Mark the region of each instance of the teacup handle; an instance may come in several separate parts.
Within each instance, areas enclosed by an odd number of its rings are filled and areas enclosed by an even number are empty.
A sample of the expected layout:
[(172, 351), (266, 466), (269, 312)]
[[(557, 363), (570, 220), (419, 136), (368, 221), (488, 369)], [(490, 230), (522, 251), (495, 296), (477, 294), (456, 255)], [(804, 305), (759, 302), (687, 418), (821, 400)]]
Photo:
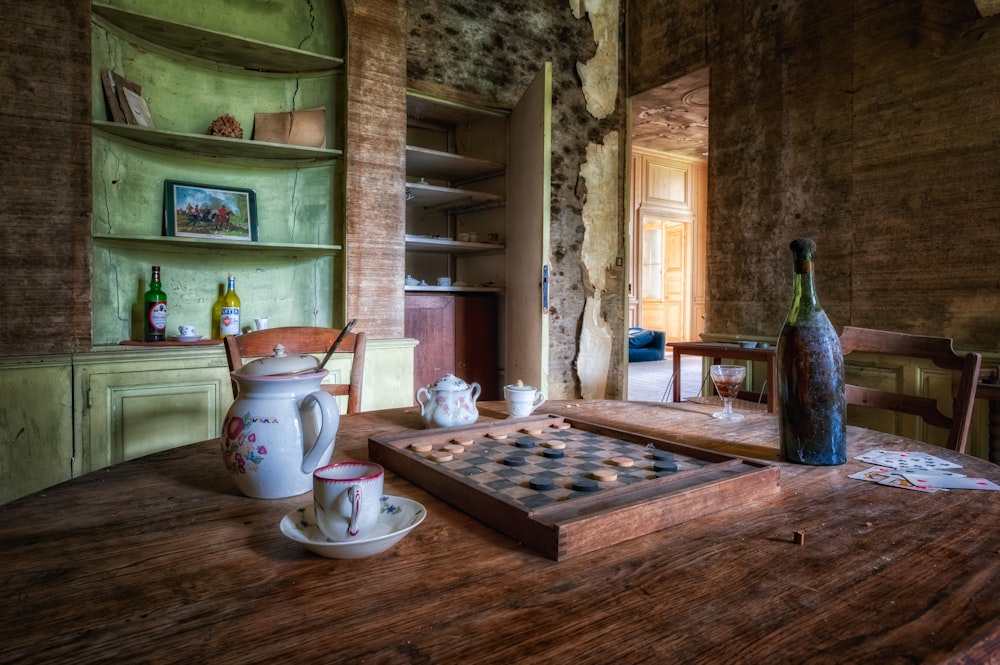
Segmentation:
[(532, 411), (538, 408), (541, 404), (545, 402), (545, 394), (540, 391), (536, 392), (536, 396), (532, 406)]
[(351, 506), (351, 513), (347, 529), (348, 535), (353, 537), (358, 535), (359, 531), (358, 522), (360, 517), (363, 494), (362, 486), (359, 484), (354, 484), (348, 490), (348, 496)]

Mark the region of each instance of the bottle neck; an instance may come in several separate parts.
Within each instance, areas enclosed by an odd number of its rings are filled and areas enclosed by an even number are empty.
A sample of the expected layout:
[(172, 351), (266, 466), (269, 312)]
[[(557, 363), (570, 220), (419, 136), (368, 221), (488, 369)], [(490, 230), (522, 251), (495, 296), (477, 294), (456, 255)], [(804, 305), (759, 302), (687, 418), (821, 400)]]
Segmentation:
[(795, 269), (793, 280), (793, 296), (789, 319), (793, 321), (808, 312), (813, 312), (821, 309), (817, 297), (815, 289), (813, 266), (811, 257), (796, 256), (794, 261)]
[(235, 288), (235, 279), (234, 277), (230, 277), (229, 279), (228, 277), (228, 290), (232, 292)]

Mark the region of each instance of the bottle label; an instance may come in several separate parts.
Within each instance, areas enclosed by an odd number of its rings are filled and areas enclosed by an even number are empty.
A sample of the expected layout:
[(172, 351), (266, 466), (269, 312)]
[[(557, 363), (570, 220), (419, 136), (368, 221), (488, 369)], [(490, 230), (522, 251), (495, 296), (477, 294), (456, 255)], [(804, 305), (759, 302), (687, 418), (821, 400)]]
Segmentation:
[(240, 308), (236, 307), (224, 307), (221, 309), (220, 326), (220, 332), (222, 336), (231, 335), (238, 335), (240, 332)]
[(148, 322), (151, 332), (158, 332), (162, 333), (166, 329), (167, 323), (167, 306), (165, 302), (156, 302), (151, 304), (147, 313)]

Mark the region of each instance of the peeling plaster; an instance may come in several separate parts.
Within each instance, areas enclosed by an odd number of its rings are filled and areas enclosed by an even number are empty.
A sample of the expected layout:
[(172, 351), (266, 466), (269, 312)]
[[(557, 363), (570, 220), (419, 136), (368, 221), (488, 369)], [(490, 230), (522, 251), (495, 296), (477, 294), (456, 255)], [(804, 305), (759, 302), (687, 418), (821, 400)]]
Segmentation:
[(597, 46), (595, 56), (585, 63), (577, 62), (577, 70), (581, 80), (588, 111), (597, 119), (604, 119), (614, 112), (616, 103), (618, 87), (619, 55), (618, 27), (619, 23), (619, 3), (615, 0), (569, 0), (571, 9), (576, 18), (581, 18), (583, 10), (589, 16)]
[(581, 165), (580, 175), (586, 182), (586, 199), (583, 206), (584, 237), (581, 252), (584, 283), (589, 294), (584, 309), (577, 366), (577, 372), (580, 379), (582, 396), (589, 399), (604, 399), (614, 338), (612, 325), (601, 317), (602, 299), (607, 287), (607, 276), (618, 253), (617, 197), (619, 158), (619, 132), (611, 131), (602, 144), (590, 143), (587, 148), (586, 162)]

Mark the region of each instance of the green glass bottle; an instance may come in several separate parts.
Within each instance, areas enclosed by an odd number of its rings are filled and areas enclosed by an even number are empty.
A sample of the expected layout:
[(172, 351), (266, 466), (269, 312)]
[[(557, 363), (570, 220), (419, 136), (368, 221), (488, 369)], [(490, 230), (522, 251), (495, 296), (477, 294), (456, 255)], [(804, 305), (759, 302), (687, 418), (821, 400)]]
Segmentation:
[(162, 289), (160, 274), (160, 267), (154, 265), (148, 290), (144, 294), (144, 317), (143, 342), (161, 342), (166, 340), (167, 314), (167, 295)]
[(779, 427), (782, 456), (786, 461), (812, 465), (838, 465), (846, 462), (846, 403), (843, 362), (839, 339), (834, 328), (820, 305), (815, 291), (813, 262), (816, 246), (813, 240), (805, 238), (793, 241), (790, 246), (794, 265), (792, 303), (778, 339), (777, 358)]

